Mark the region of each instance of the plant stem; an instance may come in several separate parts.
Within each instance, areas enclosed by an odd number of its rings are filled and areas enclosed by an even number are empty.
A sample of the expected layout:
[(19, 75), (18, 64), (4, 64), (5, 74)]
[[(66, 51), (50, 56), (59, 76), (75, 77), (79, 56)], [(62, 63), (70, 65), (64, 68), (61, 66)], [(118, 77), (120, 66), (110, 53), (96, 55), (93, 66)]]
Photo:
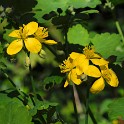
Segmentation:
[(116, 27), (120, 35), (123, 42), (124, 45), (124, 36), (120, 26), (119, 21), (115, 21)]
[(97, 124), (97, 122), (89, 106), (89, 114), (91, 118), (93, 123), (96, 124)]
[(1, 70), (6, 78), (8, 79), (13, 86), (23, 98), (24, 95), (23, 94), (17, 87), (13, 81), (8, 75), (7, 72), (6, 74), (2, 68)]
[(86, 109), (85, 120), (85, 124), (88, 124), (88, 120), (89, 108), (89, 86), (87, 84), (86, 95)]
[[(89, 115), (93, 123), (93, 124), (97, 124), (97, 122), (93, 114), (91, 108), (90, 110), (90, 105), (88, 109), (89, 109)], [(79, 95), (79, 100), (80, 98), (81, 100), (83, 96), (83, 100), (83, 101), (81, 102), (86, 103), (86, 99), (83, 94), (82, 93), (82, 89), (81, 91), (79, 87), (77, 90), (78, 94), (82, 94), (81, 96), (81, 99), (80, 97)], [(76, 86), (75, 88), (77, 88)]]
[[(34, 100), (36, 103), (36, 91), (34, 81), (32, 73), (31, 64), (30, 62), (29, 64), (29, 71), (30, 79), (33, 91), (34, 95)], [(30, 60), (30, 53), (27, 54), (29, 58)]]
[(75, 93), (74, 88), (74, 83), (73, 85), (72, 92), (73, 96), (72, 94), (73, 99), (72, 97), (73, 102), (74, 112), (75, 112), (76, 124), (79, 124), (78, 116), (76, 104), (75, 100), (74, 91)]

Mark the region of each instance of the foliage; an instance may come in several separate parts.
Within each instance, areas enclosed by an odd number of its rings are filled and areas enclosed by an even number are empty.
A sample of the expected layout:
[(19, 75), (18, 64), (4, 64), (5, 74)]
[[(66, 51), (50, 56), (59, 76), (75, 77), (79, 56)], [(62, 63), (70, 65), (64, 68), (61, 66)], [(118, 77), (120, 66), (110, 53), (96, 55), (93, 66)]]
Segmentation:
[[(124, 109), (123, 105), (124, 99), (123, 100), (124, 92), (123, 88), (124, 58), (124, 25), (123, 21), (124, 1), (122, 0), (43, 0), (0, 0), (0, 124), (69, 124), (83, 124), (81, 123), (90, 124), (107, 124), (124, 123)], [(94, 94), (89, 93), (89, 89), (93, 93), (98, 93)], [(110, 88), (107, 84), (108, 83), (113, 88)]]
[(111, 104), (109, 106), (109, 115), (111, 120), (118, 119), (122, 119), (123, 121), (124, 117), (123, 113), (124, 109), (123, 105), (124, 99), (122, 98), (118, 98), (120, 99), (113, 100)]

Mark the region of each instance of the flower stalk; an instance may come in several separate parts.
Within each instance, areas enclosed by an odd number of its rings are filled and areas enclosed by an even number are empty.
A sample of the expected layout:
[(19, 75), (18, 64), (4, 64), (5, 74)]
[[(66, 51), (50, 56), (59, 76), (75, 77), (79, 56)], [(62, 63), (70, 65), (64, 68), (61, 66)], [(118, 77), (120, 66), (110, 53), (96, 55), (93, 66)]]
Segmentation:
[(73, 105), (75, 114), (76, 120), (76, 124), (79, 124), (78, 114), (77, 109), (76, 103), (75, 99), (76, 101), (75, 97), (74, 93), (75, 95), (75, 87), (73, 83), (72, 95), (73, 93), (72, 98), (73, 96)]
[[(29, 63), (29, 71), (30, 79), (33, 91), (34, 97), (34, 104), (36, 101), (36, 91), (34, 81), (33, 75), (32, 74), (31, 63)], [(27, 53), (27, 54), (30, 60), (30, 53)]]
[(13, 81), (9, 76), (7, 73), (6, 74), (2, 68), (1, 70), (6, 78), (9, 80), (12, 85), (18, 92), (23, 98), (24, 95), (23, 94), (17, 87)]
[(88, 124), (88, 120), (89, 108), (89, 89), (90, 89), (89, 85), (87, 85), (86, 94), (86, 109), (85, 120), (85, 124)]
[(117, 21), (116, 22), (115, 21), (116, 27), (120, 35), (124, 45), (124, 36), (120, 26), (119, 21)]

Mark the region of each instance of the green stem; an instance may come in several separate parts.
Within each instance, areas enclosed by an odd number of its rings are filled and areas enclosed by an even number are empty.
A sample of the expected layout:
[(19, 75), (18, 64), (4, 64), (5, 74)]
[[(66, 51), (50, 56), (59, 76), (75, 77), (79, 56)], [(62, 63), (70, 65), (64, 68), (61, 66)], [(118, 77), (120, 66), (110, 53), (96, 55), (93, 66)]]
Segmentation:
[(94, 124), (97, 124), (97, 122), (89, 106), (89, 114)]
[(79, 124), (78, 116), (76, 104), (75, 100), (74, 91), (74, 83), (73, 85), (72, 93), (73, 95), (72, 96), (73, 100), (72, 98), (73, 102), (74, 112), (75, 112), (76, 124)]
[(87, 85), (86, 98), (86, 109), (85, 120), (85, 124), (88, 124), (88, 120), (89, 108), (89, 86)]
[(23, 98), (24, 95), (23, 94), (17, 87), (13, 81), (8, 75), (7, 72), (6, 74), (2, 68), (1, 70), (6, 78), (8, 79), (13, 86)]
[[(34, 81), (32, 73), (31, 64), (30, 62), (29, 64), (29, 71), (30, 79), (33, 91), (34, 95), (34, 100), (36, 103), (36, 91)], [(30, 59), (30, 53), (27, 54)]]
[(124, 36), (120, 26), (119, 21), (115, 21), (116, 27), (120, 35), (123, 42), (124, 45)]
[[(89, 109), (89, 115), (93, 123), (93, 124), (97, 124), (97, 122), (95, 118), (91, 109), (90, 110), (90, 105), (88, 109)], [(80, 90), (80, 89), (81, 88), (75, 87), (78, 88), (77, 90), (78, 94), (80, 94), (82, 94), (80, 98), (80, 95), (79, 95), (79, 99), (82, 99), (83, 96), (83, 101), (81, 102), (86, 103), (86, 99), (82, 92), (82, 90)]]

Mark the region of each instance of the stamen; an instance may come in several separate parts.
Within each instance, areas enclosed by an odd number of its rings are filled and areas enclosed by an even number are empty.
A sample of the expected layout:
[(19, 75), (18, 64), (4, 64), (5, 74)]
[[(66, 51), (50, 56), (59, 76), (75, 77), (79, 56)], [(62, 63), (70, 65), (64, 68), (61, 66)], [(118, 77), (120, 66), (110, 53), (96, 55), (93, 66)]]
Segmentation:
[(85, 55), (87, 59), (89, 59), (93, 58), (95, 50), (93, 46), (86, 46), (83, 50)]

